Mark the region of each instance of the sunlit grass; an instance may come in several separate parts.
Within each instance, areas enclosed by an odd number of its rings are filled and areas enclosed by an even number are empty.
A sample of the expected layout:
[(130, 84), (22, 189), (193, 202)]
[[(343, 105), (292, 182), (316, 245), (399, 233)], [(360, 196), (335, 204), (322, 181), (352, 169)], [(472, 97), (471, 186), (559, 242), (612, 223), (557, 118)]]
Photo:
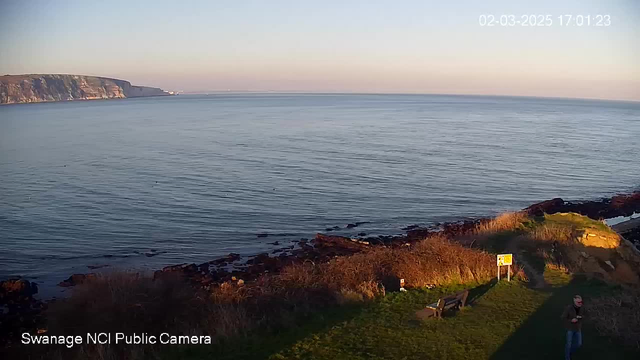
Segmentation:
[(558, 213), (554, 214), (545, 214), (544, 219), (544, 223), (551, 226), (559, 226), (576, 229), (577, 230), (594, 229), (607, 232), (614, 234), (614, 231), (604, 223), (575, 213)]
[[(603, 286), (583, 281), (573, 282), (570, 276), (549, 268), (547, 275), (550, 281), (559, 286), (553, 291), (533, 290), (520, 281), (502, 282), (492, 288), (475, 303), (459, 313), (451, 314), (443, 320), (432, 319), (425, 322), (416, 321), (413, 313), (444, 293), (452, 293), (459, 290), (459, 286), (430, 290), (420, 290), (393, 294), (364, 310), (352, 319), (341, 323), (328, 330), (311, 334), (287, 348), (271, 356), (271, 359), (474, 359), (531, 359), (556, 358), (562, 355), (564, 331), (558, 317), (565, 306), (569, 304), (573, 293), (583, 293), (587, 303), (590, 295), (607, 291)], [(626, 358), (631, 354), (595, 334), (588, 326), (589, 342), (585, 344), (581, 359)]]

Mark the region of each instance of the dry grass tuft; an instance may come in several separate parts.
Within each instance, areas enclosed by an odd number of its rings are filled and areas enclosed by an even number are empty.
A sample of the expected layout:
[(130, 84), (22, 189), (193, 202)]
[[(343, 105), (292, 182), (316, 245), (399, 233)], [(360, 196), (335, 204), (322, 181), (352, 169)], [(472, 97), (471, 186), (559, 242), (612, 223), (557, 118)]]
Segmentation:
[[(193, 288), (181, 277), (153, 279), (135, 274), (119, 273), (99, 277), (75, 288), (71, 296), (54, 304), (48, 314), (50, 334), (84, 334), (88, 332), (179, 333), (194, 335), (211, 334), (214, 342), (246, 336), (257, 330), (270, 331), (298, 326), (305, 317), (320, 308), (369, 301), (399, 287), (399, 279), (404, 278), (406, 287), (415, 287), (489, 281), (494, 275), (495, 266), (493, 256), (483, 251), (464, 247), (441, 236), (436, 236), (403, 248), (376, 248), (350, 256), (338, 257), (326, 263), (316, 264), (312, 262), (290, 265), (277, 274), (266, 274), (254, 281), (240, 285), (236, 282), (224, 283), (207, 291)], [(113, 348), (109, 346), (94, 347), (85, 346), (64, 354), (62, 358), (135, 358), (152, 357), (156, 349), (151, 347)]]
[(120, 332), (125, 329), (131, 332), (141, 332), (151, 328), (160, 331), (175, 329), (189, 329), (199, 325), (202, 314), (201, 310), (205, 303), (203, 293), (196, 291), (178, 277), (170, 277), (155, 281), (151, 278), (132, 273), (111, 273), (97, 278), (74, 288), (70, 298), (55, 302), (51, 305), (48, 314), (50, 331), (65, 334), (85, 334), (89, 332)]
[[(178, 276), (155, 279), (133, 273), (116, 272), (108, 274), (101, 275), (74, 288), (70, 297), (53, 302), (47, 312), (47, 335), (79, 335), (85, 338), (87, 333), (114, 333), (118, 332), (159, 334), (163, 332), (193, 335), (202, 335), (216, 331), (218, 327), (226, 325), (219, 316), (228, 316), (232, 314), (228, 309), (223, 312), (212, 311), (215, 305), (207, 300), (207, 295), (203, 291), (193, 288)], [(31, 358), (52, 359), (138, 359), (157, 358), (158, 348), (150, 345), (135, 345), (125, 346), (84, 344), (70, 349), (63, 347), (48, 347), (28, 348)], [(233, 329), (239, 328), (238, 316), (235, 317)]]
[(493, 234), (506, 231), (512, 231), (520, 229), (523, 223), (528, 220), (527, 214), (523, 212), (509, 212), (501, 214), (495, 218), (488, 221), (482, 223), (477, 226), (475, 232), (477, 234)]
[(513, 236), (515, 232), (523, 231), (525, 223), (529, 221), (528, 216), (522, 212), (507, 212), (499, 215), (495, 218), (483, 221), (477, 225), (471, 233), (456, 238), (456, 241), (471, 246), (475, 246), (496, 251), (502, 251), (506, 245), (505, 241), (509, 238)]
[(416, 244), (410, 249), (405, 249), (392, 265), (392, 272), (397, 276), (405, 279), (408, 286), (419, 287), (430, 285), (446, 285), (455, 283), (478, 282), (489, 281), (494, 275), (495, 265), (493, 256), (485, 252), (460, 246), (442, 237), (432, 237)]
[(568, 244), (572, 243), (574, 239), (574, 228), (566, 225), (554, 223), (545, 223), (541, 225), (536, 227), (530, 232), (530, 236), (533, 240), (543, 242), (549, 242), (558, 241), (559, 243)]

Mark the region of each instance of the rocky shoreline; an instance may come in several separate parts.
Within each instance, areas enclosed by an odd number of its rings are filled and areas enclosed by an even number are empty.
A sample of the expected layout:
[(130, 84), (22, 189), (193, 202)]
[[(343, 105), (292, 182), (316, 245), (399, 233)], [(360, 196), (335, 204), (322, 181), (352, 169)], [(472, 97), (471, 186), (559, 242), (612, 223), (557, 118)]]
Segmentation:
[[(288, 265), (310, 261), (316, 263), (328, 261), (339, 256), (348, 256), (377, 246), (396, 247), (408, 246), (412, 243), (437, 234), (444, 234), (452, 238), (471, 233), (478, 225), (490, 220), (490, 217), (471, 220), (438, 224), (427, 228), (416, 225), (406, 226), (404, 235), (350, 238), (319, 233), (311, 240), (301, 239), (294, 245), (255, 255), (242, 263), (240, 255), (235, 253), (200, 264), (178, 264), (155, 271), (154, 278), (179, 275), (195, 286), (209, 288), (231, 281), (238, 282), (252, 281), (266, 273), (276, 273)], [(39, 292), (35, 283), (22, 279), (0, 281), (0, 336), (12, 335), (25, 329), (35, 329), (42, 319), (42, 310), (47, 307), (47, 302), (39, 300), (34, 296)], [(569, 202), (559, 198), (549, 200), (534, 204), (522, 210), (529, 215), (539, 216), (545, 213), (574, 212), (596, 219), (601, 219), (632, 215), (640, 212), (640, 191), (626, 195), (619, 195), (609, 198), (591, 201)], [(59, 286), (68, 287), (80, 284), (97, 276), (94, 272), (87, 274), (75, 274), (58, 284)], [(640, 248), (640, 227), (636, 226), (627, 229), (620, 234)], [(354, 228), (363, 223), (348, 224), (346, 228)], [(334, 227), (326, 229), (331, 232)]]

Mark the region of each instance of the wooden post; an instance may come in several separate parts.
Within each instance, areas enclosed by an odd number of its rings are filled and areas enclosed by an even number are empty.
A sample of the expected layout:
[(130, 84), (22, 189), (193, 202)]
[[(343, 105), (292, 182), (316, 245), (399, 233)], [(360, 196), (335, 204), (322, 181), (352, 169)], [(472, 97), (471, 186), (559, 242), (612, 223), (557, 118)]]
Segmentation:
[(510, 266), (512, 265), (508, 265), (508, 281), (510, 281)]
[(498, 269), (497, 280), (500, 281), (500, 266), (498, 266)]

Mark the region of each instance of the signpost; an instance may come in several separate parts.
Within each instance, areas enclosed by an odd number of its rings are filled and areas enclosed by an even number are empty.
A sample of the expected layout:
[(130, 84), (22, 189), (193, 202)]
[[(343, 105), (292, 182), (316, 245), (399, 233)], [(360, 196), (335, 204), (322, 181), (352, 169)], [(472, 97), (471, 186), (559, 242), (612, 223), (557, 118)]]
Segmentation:
[(510, 267), (512, 264), (513, 257), (512, 254), (498, 254), (497, 256), (498, 276), (498, 282), (500, 279), (500, 270), (501, 266), (508, 266), (508, 281), (510, 281), (510, 275), (511, 271)]

